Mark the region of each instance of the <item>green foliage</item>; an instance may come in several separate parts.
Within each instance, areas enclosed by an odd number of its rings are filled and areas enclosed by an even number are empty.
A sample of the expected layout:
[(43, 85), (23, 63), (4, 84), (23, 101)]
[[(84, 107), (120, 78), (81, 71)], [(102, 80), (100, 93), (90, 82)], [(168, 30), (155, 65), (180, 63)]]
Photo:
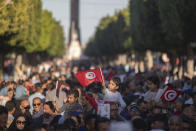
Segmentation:
[(54, 24), (51, 32), (50, 43), (46, 51), (47, 51), (47, 53), (51, 56), (63, 56), (65, 53), (65, 48), (64, 43), (65, 39), (64, 36), (63, 29), (59, 22), (55, 21), (54, 20)]
[[(0, 3), (0, 29), (1, 27), (0, 34), (0, 52), (8, 53), (13, 51), (17, 53), (37, 53), (48, 52), (48, 55), (55, 56), (62, 56), (64, 53), (64, 44), (65, 40), (64, 36), (63, 27), (57, 22), (55, 20), (50, 12), (42, 9), (42, 4), (41, 0), (14, 0), (11, 4), (7, 4), (6, 5), (5, 0), (1, 0)], [(52, 47), (56, 50), (51, 53), (51, 52), (51, 47)]]
[(180, 0), (176, 1), (164, 0), (130, 0), (131, 24), (131, 33), (134, 50), (139, 51), (144, 51), (148, 49), (155, 51), (159, 51), (164, 52), (173, 53), (175, 52), (179, 54), (186, 54), (189, 52), (186, 52), (187, 48), (191, 42), (195, 42), (196, 40), (195, 33), (196, 35), (196, 25), (194, 24), (196, 21), (196, 13), (195, 15), (196, 10), (195, 5), (196, 7), (196, 2), (192, 1)]
[(103, 57), (105, 56), (113, 58), (119, 54), (130, 52), (131, 48), (131, 44), (130, 31), (129, 9), (127, 8), (117, 13), (113, 16), (107, 16), (101, 19), (99, 26), (97, 28), (95, 35), (89, 41), (85, 50), (85, 54), (89, 56), (96, 57)]

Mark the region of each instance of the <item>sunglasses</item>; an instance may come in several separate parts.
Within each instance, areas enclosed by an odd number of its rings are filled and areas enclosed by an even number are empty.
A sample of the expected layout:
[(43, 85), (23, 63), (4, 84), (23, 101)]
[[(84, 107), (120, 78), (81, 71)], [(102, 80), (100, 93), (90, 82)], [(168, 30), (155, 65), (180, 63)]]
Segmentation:
[(16, 124), (21, 124), (23, 125), (27, 122), (25, 121), (16, 121)]
[(30, 108), (30, 106), (27, 106), (23, 108), (26, 110), (29, 110)]
[(38, 104), (33, 104), (33, 106), (40, 106), (42, 104), (40, 103), (36, 103)]

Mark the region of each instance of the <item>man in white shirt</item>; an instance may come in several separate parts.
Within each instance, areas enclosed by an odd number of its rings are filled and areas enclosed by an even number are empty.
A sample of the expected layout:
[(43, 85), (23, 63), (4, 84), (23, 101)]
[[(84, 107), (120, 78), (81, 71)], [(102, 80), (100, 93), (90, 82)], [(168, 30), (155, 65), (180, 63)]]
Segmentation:
[(35, 88), (36, 92), (29, 97), (28, 100), (30, 103), (31, 110), (30, 108), (31, 115), (33, 112), (33, 99), (37, 97), (43, 100), (44, 98), (45, 100), (45, 96), (42, 94), (43, 90), (41, 86), (43, 86), (39, 83), (37, 83), (36, 85), (35, 83)]

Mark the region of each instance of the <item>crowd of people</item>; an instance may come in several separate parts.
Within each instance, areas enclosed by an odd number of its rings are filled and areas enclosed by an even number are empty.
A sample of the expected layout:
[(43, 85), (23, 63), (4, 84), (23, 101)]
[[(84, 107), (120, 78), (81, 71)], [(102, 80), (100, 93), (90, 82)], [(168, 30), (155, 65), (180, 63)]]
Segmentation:
[[(25, 79), (20, 79), (17, 81), (9, 81), (0, 80), (0, 131), (73, 131), (152, 131), (196, 131), (196, 78), (183, 77), (182, 79), (174, 80), (172, 76), (165, 72), (160, 70), (141, 72), (135, 72), (131, 69), (127, 70), (122, 66), (104, 67), (102, 70), (106, 80), (101, 83), (95, 82), (85, 87), (82, 87), (76, 78), (74, 74), (82, 70), (86, 70), (90, 69), (83, 66), (70, 66), (63, 63), (59, 64), (52, 64), (45, 69), (44, 67), (40, 68), (36, 68), (27, 73)], [(174, 102), (166, 102), (162, 101), (161, 96), (168, 86), (181, 92), (181, 93)], [(109, 111), (103, 111), (109, 104)], [(100, 109), (102, 105), (104, 109)]]

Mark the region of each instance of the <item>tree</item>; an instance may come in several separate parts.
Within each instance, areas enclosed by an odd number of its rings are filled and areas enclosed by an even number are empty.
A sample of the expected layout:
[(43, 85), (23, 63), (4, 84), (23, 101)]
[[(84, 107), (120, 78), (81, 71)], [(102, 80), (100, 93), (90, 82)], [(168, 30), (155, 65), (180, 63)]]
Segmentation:
[(130, 36), (130, 32), (129, 28), (130, 28), (129, 12), (129, 8), (125, 8), (127, 9), (122, 10), (119, 12), (118, 12), (113, 16), (107, 16), (101, 19), (99, 26), (98, 26), (95, 34), (94, 37), (91, 38), (88, 43), (85, 51), (86, 55), (96, 57), (101, 57), (99, 58), (106, 57), (113, 58), (121, 54), (125, 53), (130, 52), (131, 48), (131, 43), (132, 41)]

